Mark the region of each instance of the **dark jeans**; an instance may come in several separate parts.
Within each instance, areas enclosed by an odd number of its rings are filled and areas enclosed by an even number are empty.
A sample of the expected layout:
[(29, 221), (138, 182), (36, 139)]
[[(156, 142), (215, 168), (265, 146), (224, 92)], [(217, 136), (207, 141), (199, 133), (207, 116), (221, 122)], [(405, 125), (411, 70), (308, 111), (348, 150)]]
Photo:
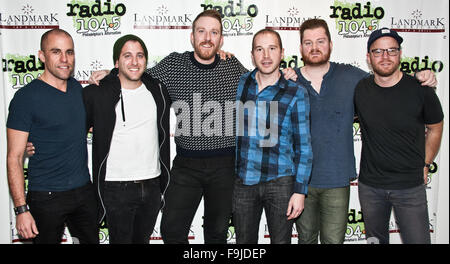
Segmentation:
[(289, 177), (283, 177), (267, 182), (260, 183), (255, 185), (244, 185), (240, 178), (236, 179), (233, 197), (233, 220), (235, 227), (237, 244), (258, 244), (258, 232), (263, 208), (266, 216), (270, 238), (272, 244), (290, 244), (292, 235), (293, 219), (288, 221), (286, 215), (289, 202), (293, 193), (295, 177), (287, 176)]
[(163, 210), (161, 222), (161, 234), (165, 244), (187, 244), (189, 231), (194, 217), (200, 202), (203, 196), (204, 202), (204, 221), (203, 228), (205, 244), (225, 244), (227, 241), (227, 233), (231, 214), (233, 185), (234, 177), (234, 166), (235, 162), (234, 157), (196, 158), (188, 158), (176, 156), (174, 160), (171, 172), (171, 180), (165, 196), (165, 200), (166, 204)]
[(307, 198), (305, 200), (304, 210), (300, 216), (296, 221), (298, 236), (298, 244), (317, 244), (320, 236), (320, 244), (343, 244), (347, 227), (350, 190), (350, 186), (338, 188), (316, 188), (309, 186)]
[(365, 225), (366, 237), (369, 243), (389, 244), (389, 222), (393, 208), (396, 220), (400, 230), (400, 235), (404, 244), (430, 244), (430, 235), (428, 211), (425, 186), (421, 185), (413, 188), (398, 190), (386, 190), (371, 187), (360, 182), (358, 184), (359, 197)]
[(109, 234), (109, 244), (148, 244), (155, 225), (161, 204), (160, 177), (141, 181), (130, 181), (124, 182), (104, 181), (104, 200), (106, 211), (106, 217)]
[(38, 244), (55, 244), (61, 242), (65, 224), (66, 224), (74, 241), (78, 240), (82, 244), (99, 244), (99, 231), (97, 221), (97, 203), (94, 186), (90, 183), (82, 187), (67, 191), (58, 192), (38, 191), (28, 191), (27, 196), (27, 202), (30, 208), (30, 211), (36, 223), (39, 234), (33, 239), (33, 243)]

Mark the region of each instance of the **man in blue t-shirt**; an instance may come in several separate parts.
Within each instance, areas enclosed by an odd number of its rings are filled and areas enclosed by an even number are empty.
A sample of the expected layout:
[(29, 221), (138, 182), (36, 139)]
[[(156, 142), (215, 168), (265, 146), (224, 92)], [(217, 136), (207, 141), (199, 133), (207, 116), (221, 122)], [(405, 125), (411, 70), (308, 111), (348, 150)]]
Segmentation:
[[(19, 236), (25, 239), (33, 239), (33, 243), (60, 243), (66, 223), (72, 236), (82, 243), (98, 243), (97, 212), (95, 193), (91, 183), (87, 165), (86, 118), (82, 97), (82, 86), (71, 76), (74, 69), (74, 46), (72, 38), (65, 30), (54, 29), (42, 34), (39, 58), (45, 65), (45, 70), (41, 76), (16, 92), (10, 104), (7, 125), (7, 161), (9, 186), (15, 208), (16, 226)], [(27, 141), (32, 141), (38, 150), (29, 160), (28, 169), (28, 187), (26, 199), (23, 168), (23, 155)]]
[[(354, 111), (353, 98), (356, 84), (369, 74), (358, 68), (347, 64), (342, 64), (329, 61), (333, 45), (327, 24), (323, 19), (310, 19), (302, 23), (300, 30), (300, 49), (305, 66), (297, 70), (298, 82), (308, 90), (311, 110), (311, 143), (314, 156), (310, 181), (304, 211), (296, 222), (299, 242), (306, 244), (317, 243), (319, 235), (321, 244), (329, 243), (334, 244), (343, 243), (347, 226), (350, 189), (350, 181), (356, 179), (356, 171), (353, 141), (353, 129)], [(415, 76), (424, 85), (434, 86), (436, 81), (434, 74), (429, 71), (422, 71)]]

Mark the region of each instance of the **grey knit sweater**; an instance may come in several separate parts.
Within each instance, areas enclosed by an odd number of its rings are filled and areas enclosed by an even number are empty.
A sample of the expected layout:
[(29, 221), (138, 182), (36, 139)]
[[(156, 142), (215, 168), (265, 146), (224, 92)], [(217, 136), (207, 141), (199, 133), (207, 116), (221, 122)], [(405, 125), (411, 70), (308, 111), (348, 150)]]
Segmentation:
[(153, 77), (159, 79), (167, 87), (173, 107), (177, 116), (177, 121), (175, 141), (177, 148), (177, 155), (192, 157), (208, 157), (228, 155), (234, 155), (235, 149), (235, 117), (234, 108), (229, 107), (235, 103), (237, 86), (241, 75), (248, 71), (235, 57), (225, 60), (220, 60), (218, 55), (212, 64), (207, 65), (201, 64), (195, 60), (193, 52), (177, 53), (173, 52), (148, 71)]

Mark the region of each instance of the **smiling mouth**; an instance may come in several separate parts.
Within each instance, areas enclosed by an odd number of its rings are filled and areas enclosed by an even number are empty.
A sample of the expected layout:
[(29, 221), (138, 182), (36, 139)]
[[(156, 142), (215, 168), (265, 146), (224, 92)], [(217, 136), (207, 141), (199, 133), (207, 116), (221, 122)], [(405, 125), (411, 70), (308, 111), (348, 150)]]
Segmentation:
[(382, 62), (378, 64), (381, 65), (379, 66), (386, 67), (390, 66), (394, 63), (390, 62)]
[(203, 42), (205, 43), (200, 43), (200, 46), (207, 49), (213, 48), (215, 46), (210, 42)]

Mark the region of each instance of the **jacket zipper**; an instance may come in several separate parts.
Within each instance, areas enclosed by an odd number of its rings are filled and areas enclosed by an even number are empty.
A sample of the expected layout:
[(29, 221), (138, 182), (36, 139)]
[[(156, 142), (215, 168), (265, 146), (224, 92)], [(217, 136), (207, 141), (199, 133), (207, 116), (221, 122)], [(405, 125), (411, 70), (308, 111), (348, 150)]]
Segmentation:
[[(164, 105), (162, 115), (161, 115), (159, 124), (161, 128), (163, 131), (164, 137), (160, 145), (160, 154), (161, 152), (161, 148), (165, 141), (167, 132), (166, 132), (162, 123), (163, 119), (166, 109), (166, 99), (163, 93), (162, 88), (160, 83), (158, 83), (160, 91), (160, 93), (163, 99), (163, 103)], [(168, 180), (166, 186), (163, 190), (161, 200), (162, 198), (162, 204), (161, 209), (163, 209), (165, 205), (165, 193), (168, 188), (170, 181), (170, 171), (166, 164), (163, 162), (160, 155), (159, 160), (160, 158), (160, 161), (163, 165), (165, 170), (166, 170), (168, 176)], [(170, 149), (170, 144), (169, 147)]]
[[(98, 184), (97, 188), (98, 194), (102, 208), (103, 208), (103, 214), (100, 220), (99, 225), (102, 222), (106, 215), (106, 210), (100, 190), (100, 185), (101, 181), (100, 178), (101, 170), (103, 166), (109, 155), (109, 150), (108, 152), (102, 161), (97, 175), (98, 179)], [(120, 98), (116, 103), (114, 107), (114, 109), (116, 109), (118, 102), (119, 104)], [(114, 123), (113, 131), (114, 131), (115, 125)], [(106, 169), (105, 171), (105, 179), (106, 177)], [(120, 93), (119, 97), (123, 96)], [(123, 118), (124, 120), (124, 115)], [(116, 117), (117, 119), (117, 116)]]
[[(109, 155), (109, 152), (108, 152), (102, 162), (99, 169), (98, 174), (98, 190), (98, 195), (100, 199), (101, 205), (103, 209), (103, 214), (101, 218), (100, 219), (99, 224), (101, 224), (106, 214), (106, 210), (105, 206), (103, 202), (102, 196), (100, 192), (100, 176), (101, 170), (103, 166), (104, 163)], [(106, 178), (106, 175), (105, 176)]]

